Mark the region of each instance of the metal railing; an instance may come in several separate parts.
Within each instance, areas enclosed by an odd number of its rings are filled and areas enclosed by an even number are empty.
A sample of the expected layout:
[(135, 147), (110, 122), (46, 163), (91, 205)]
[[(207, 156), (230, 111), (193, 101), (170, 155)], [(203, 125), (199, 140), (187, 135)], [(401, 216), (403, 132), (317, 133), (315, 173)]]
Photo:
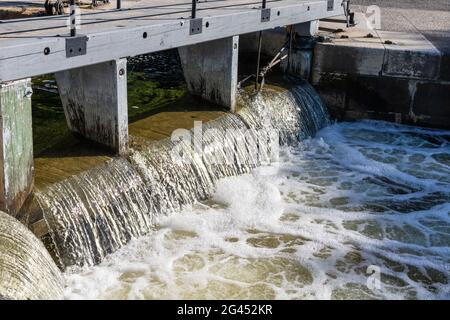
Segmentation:
[[(75, 8), (76, 8), (75, 0), (70, 0), (69, 5), (70, 11), (69, 15), (70, 23), (70, 33), (71, 37), (75, 37), (77, 32), (76, 31), (77, 27), (76, 26), (76, 12)], [(196, 19), (198, 10), (197, 8), (197, 4), (200, 0), (192, 0), (191, 15), (191, 19)], [(245, 4), (256, 4), (261, 3), (261, 7), (262, 9), (266, 9), (267, 5), (267, 0), (258, 0), (260, 1), (255, 1), (247, 3)], [(116, 0), (116, 8), (120, 10), (121, 8), (121, 0)], [(216, 0), (216, 2), (219, 2), (226, 1), (228, 0)], [(282, 0), (272, 0), (272, 2), (277, 2)], [(94, 4), (96, 0), (92, 0)], [(223, 7), (227, 7), (225, 6), (220, 6)]]

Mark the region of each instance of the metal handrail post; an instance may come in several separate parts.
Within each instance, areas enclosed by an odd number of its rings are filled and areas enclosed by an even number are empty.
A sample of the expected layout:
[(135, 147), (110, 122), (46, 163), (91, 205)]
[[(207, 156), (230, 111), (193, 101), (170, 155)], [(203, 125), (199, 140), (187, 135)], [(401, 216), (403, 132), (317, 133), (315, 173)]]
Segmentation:
[(191, 18), (194, 19), (196, 18), (196, 12), (197, 0), (192, 0), (192, 9)]

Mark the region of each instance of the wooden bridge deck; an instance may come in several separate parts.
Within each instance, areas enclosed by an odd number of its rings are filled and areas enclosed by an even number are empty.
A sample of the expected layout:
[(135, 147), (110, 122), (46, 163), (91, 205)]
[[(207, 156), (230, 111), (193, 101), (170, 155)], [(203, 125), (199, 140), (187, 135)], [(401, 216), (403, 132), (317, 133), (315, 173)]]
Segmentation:
[(0, 82), (19, 79), (107, 61), (118, 58), (153, 52), (271, 28), (311, 21), (337, 15), (342, 13), (341, 0), (335, 0), (333, 9), (328, 8), (328, 0), (267, 0), (267, 8), (271, 8), (271, 19), (267, 22), (261, 22), (261, 0), (216, 0), (200, 1), (197, 6), (197, 18), (203, 18), (202, 24), (203, 29), (201, 34), (190, 35), (191, 0), (142, 0), (136, 4), (123, 1), (123, 9), (97, 10), (81, 13), (81, 27), (77, 32), (88, 37), (87, 54), (68, 58), (66, 54), (66, 41), (69, 37), (68, 16), (54, 16), (0, 21)]

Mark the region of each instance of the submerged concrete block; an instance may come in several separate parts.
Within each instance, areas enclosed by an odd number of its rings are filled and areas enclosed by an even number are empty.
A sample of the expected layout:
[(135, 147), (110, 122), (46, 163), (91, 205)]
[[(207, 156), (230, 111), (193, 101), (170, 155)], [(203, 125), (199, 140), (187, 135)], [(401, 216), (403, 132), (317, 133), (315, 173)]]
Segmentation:
[(338, 120), (373, 119), (391, 121), (400, 123), (450, 129), (450, 83), (445, 82), (393, 77), (354, 75), (345, 75), (329, 74), (323, 76), (315, 86), (322, 99), (327, 106), (331, 115)]
[(33, 150), (32, 127), (31, 97), (32, 92), (30, 79), (25, 79), (4, 83), (0, 83), (0, 141), (1, 145), (0, 152), (0, 209), (12, 215), (16, 215), (29, 195), (33, 186)]
[(128, 144), (128, 120), (126, 59), (120, 59), (98, 64), (59, 72), (55, 74), (68, 125), (71, 131), (91, 140), (104, 145), (119, 153), (126, 152)]
[(185, 78), (190, 92), (212, 102), (228, 108), (233, 112), (235, 108), (236, 100), (239, 41), (239, 36), (235, 36), (229, 38), (221, 39), (195, 45), (178, 48)]
[[(317, 44), (313, 61), (312, 81), (334, 117), (343, 120), (351, 120), (364, 118), (379, 119), (401, 123), (446, 128), (450, 127), (449, 84), (445, 81), (448, 68), (447, 56), (439, 50), (423, 35), (417, 32), (394, 32), (373, 30), (363, 14), (356, 14), (358, 24), (353, 28), (343, 28), (340, 19), (328, 19), (319, 26), (327, 41)], [(446, 47), (445, 43), (440, 46)]]

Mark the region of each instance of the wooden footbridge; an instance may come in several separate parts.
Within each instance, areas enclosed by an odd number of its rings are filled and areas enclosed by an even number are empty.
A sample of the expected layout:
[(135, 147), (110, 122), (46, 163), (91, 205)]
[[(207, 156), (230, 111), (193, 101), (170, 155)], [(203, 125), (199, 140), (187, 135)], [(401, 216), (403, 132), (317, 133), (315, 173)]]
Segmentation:
[(179, 48), (184, 74), (190, 91), (233, 110), (235, 102), (239, 40), (239, 35), (285, 26), (292, 26), (301, 34), (317, 25), (317, 20), (343, 14), (342, 0), (149, 0), (131, 1), (119, 0), (121, 9), (105, 8), (79, 13), (71, 6), (69, 15), (38, 17), (0, 21), (0, 147), (0, 209), (13, 214), (19, 210), (32, 189), (33, 181), (33, 162), (31, 116), (31, 77), (44, 74), (55, 73), (69, 128), (87, 138), (108, 146), (118, 153), (126, 153), (128, 141), (127, 91), (126, 82), (126, 57), (175, 48)]

